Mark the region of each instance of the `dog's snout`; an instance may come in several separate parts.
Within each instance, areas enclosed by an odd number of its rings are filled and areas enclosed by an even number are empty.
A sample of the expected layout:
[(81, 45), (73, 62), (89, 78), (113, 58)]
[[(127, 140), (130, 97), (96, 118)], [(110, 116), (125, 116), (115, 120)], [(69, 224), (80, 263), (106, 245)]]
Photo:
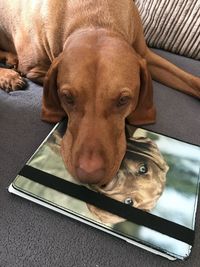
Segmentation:
[(77, 168), (76, 173), (77, 171), (77, 176), (80, 181), (84, 183), (93, 184), (97, 184), (101, 183), (101, 181), (104, 177), (105, 173), (104, 169), (98, 169), (92, 172), (88, 172), (81, 168)]
[(105, 173), (105, 162), (103, 158), (100, 154), (96, 153), (88, 154), (90, 153), (85, 153), (81, 155), (78, 161), (78, 164), (76, 168), (76, 175), (79, 180), (84, 183), (97, 184), (102, 183), (100, 182), (104, 179)]

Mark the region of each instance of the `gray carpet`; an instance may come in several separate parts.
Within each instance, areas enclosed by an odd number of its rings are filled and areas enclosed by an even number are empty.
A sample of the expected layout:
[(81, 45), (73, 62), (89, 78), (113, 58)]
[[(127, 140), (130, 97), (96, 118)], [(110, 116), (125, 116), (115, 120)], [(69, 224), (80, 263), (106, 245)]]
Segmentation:
[[(68, 267), (72, 266), (79, 267), (105, 267), (136, 266), (140, 267), (173, 266), (189, 266), (194, 267), (199, 266), (200, 257), (199, 253), (200, 249), (200, 216), (197, 216), (195, 245), (191, 257), (185, 262), (171, 262), (158, 256), (152, 254), (91, 227), (87, 226), (42, 207), (8, 193), (7, 188), (22, 167), (51, 129), (52, 125), (42, 122), (40, 118), (42, 88), (30, 82), (27, 90), (15, 92), (8, 94), (0, 90), (0, 267), (20, 267), (24, 266), (43, 267), (51, 266), (56, 267), (63, 266)], [(193, 98), (180, 93), (154, 82), (155, 98), (157, 109), (157, 124), (148, 127), (148, 128), (170, 136), (200, 145), (200, 102)], [(199, 76), (200, 62), (177, 56), (164, 52), (156, 51), (190, 72)], [(173, 200), (169, 199), (169, 204), (173, 204)]]

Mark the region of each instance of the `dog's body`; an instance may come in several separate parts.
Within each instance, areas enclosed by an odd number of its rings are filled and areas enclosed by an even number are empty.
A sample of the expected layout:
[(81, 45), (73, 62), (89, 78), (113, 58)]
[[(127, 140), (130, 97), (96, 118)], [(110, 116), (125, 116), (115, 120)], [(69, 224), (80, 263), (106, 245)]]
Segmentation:
[(18, 70), (26, 75), (30, 79), (42, 83), (47, 72), (52, 62), (63, 50), (66, 40), (71, 34), (77, 30), (88, 30), (88, 28), (101, 28), (111, 30), (118, 33), (132, 45), (137, 49), (137, 53), (144, 54), (145, 45), (139, 45), (140, 41), (135, 40), (138, 35), (142, 37), (142, 29), (138, 19), (132, 20), (138, 16), (131, 0), (122, 1), (116, 5), (116, 1), (91, 0), (85, 1), (59, 1), (52, 0), (34, 1), (30, 1), (28, 5), (26, 0), (3, 0), (0, 4), (0, 49), (6, 51), (16, 54), (19, 62)]
[[(131, 124), (151, 123), (155, 121), (155, 109), (153, 103), (151, 77), (167, 85), (199, 98), (200, 94), (200, 79), (189, 74), (151, 52), (146, 46), (143, 34), (142, 26), (136, 6), (132, 0), (117, 1), (111, 0), (87, 0), (83, 1), (77, 0), (34, 0), (30, 1), (22, 0), (0, 0), (0, 60), (16, 67), (19, 72), (24, 73), (26, 77), (38, 83), (44, 84), (43, 111), (43, 119), (54, 122), (58, 121), (67, 114), (69, 120), (68, 129), (63, 139), (62, 154), (68, 168), (72, 174), (80, 180), (86, 182), (104, 184), (110, 181), (118, 169), (125, 152), (125, 138), (124, 127), (126, 117)], [(0, 87), (7, 91), (15, 90), (24, 86), (24, 81), (16, 71), (9, 69), (0, 69)]]

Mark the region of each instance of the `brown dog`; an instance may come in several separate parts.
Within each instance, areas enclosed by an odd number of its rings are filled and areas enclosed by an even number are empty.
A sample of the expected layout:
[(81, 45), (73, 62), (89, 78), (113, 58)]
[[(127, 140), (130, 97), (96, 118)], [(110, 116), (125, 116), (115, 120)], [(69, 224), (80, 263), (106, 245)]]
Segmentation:
[[(54, 0), (27, 1), (23, 0), (0, 0), (0, 60), (15, 66), (19, 72), (24, 73), (27, 78), (39, 83), (44, 83), (44, 92), (42, 112), (42, 118), (47, 121), (57, 122), (64, 116), (68, 116), (68, 128), (62, 142), (62, 155), (67, 167), (73, 176), (83, 182), (102, 184), (107, 184), (117, 172), (125, 152), (126, 145), (124, 128), (126, 117), (131, 124), (137, 125), (155, 122), (155, 109), (153, 104), (151, 75), (155, 79), (167, 85), (196, 97), (200, 97), (200, 79), (189, 74), (151, 52), (147, 47), (144, 40), (142, 26), (136, 6), (132, 0), (115, 1), (93, 0), (80, 1)], [(0, 69), (0, 87), (6, 91), (15, 90), (24, 86), (24, 81), (15, 70)]]
[[(169, 168), (166, 162), (155, 143), (148, 138), (141, 137), (139, 138), (130, 138), (127, 143), (127, 152), (118, 173), (106, 187), (102, 188), (95, 187), (96, 190), (110, 197), (139, 209), (150, 212), (155, 206), (164, 189), (166, 180), (166, 175)], [(89, 210), (104, 223), (117, 223), (125, 220), (124, 219), (105, 211), (99, 209), (94, 206), (88, 205)]]

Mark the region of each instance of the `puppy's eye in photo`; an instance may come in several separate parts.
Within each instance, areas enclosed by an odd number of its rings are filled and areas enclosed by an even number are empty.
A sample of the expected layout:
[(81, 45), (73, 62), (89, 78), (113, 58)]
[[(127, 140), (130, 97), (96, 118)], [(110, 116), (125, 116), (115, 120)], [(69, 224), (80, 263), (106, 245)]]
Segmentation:
[(138, 174), (140, 175), (144, 174), (148, 172), (148, 169), (147, 164), (141, 164), (139, 167)]
[(124, 203), (128, 205), (133, 206), (133, 202), (134, 203), (132, 198), (130, 197), (129, 197), (125, 199), (124, 202)]
[(120, 96), (119, 100), (118, 98), (117, 106), (119, 107), (124, 106), (129, 103), (130, 99), (131, 98), (127, 95), (122, 95), (124, 96)]

